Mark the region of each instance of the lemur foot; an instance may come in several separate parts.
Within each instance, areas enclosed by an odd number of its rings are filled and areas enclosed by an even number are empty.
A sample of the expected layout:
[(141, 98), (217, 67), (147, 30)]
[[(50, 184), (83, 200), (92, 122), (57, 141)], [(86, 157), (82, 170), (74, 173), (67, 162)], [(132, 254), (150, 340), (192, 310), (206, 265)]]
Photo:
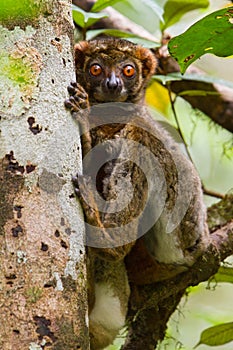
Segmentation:
[(99, 217), (99, 213), (94, 197), (95, 186), (91, 177), (87, 175), (76, 174), (76, 175), (72, 177), (72, 181), (74, 186), (74, 189), (75, 193), (80, 201), (89, 223), (95, 226), (101, 227), (103, 225), (102, 224)]
[[(72, 181), (74, 186), (75, 192), (80, 201), (85, 214), (85, 219), (87, 224), (88, 224), (86, 233), (89, 238), (87, 242), (92, 247), (92, 251), (102, 259), (112, 261), (123, 260), (126, 254), (128, 254), (132, 247), (135, 243), (135, 241), (129, 243), (122, 246), (120, 246), (119, 241), (117, 244), (117, 237), (112, 236), (110, 228), (116, 228), (118, 224), (113, 224), (112, 220), (108, 221), (108, 214), (105, 218), (100, 217), (100, 213), (93, 195), (95, 189), (92, 178), (90, 176), (77, 174), (77, 175), (72, 177)], [(101, 230), (96, 231), (95, 227)], [(99, 232), (97, 237), (96, 232)], [(108, 246), (110, 248), (104, 248)], [(102, 231), (102, 235), (100, 232)]]

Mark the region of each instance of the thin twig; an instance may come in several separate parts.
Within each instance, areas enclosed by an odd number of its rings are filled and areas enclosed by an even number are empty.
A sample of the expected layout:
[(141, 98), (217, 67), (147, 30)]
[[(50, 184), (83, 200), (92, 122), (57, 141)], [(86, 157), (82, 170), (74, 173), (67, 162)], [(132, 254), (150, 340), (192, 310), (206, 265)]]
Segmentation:
[[(176, 96), (173, 100), (172, 96), (172, 92), (170, 86), (170, 84), (167, 84), (167, 87), (170, 101), (173, 114), (176, 122), (177, 128), (177, 130), (183, 142), (188, 156), (191, 162), (195, 165), (192, 158), (188, 145), (185, 140), (179, 121), (176, 111), (175, 106)], [(226, 196), (225, 195), (215, 191), (210, 190), (205, 188), (204, 184), (202, 182), (202, 189), (204, 194), (209, 196), (217, 198), (222, 199)]]
[(209, 196), (221, 199), (224, 199), (225, 197), (225, 195), (221, 193), (207, 189), (205, 187), (202, 182), (202, 189), (204, 194)]
[(172, 97), (172, 92), (170, 88), (170, 84), (168, 82), (167, 86), (169, 97), (173, 114), (174, 116), (177, 127), (177, 130), (183, 142), (188, 156), (191, 162), (193, 163), (192, 157), (190, 152), (189, 149), (188, 145), (185, 140), (185, 138), (182, 131), (178, 118), (175, 107), (176, 95), (174, 99)]

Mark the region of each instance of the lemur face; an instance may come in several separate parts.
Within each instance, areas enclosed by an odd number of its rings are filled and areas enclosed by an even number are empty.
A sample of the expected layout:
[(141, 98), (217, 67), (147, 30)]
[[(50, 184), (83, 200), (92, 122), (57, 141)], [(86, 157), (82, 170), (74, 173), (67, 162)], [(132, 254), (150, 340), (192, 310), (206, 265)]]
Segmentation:
[(136, 103), (144, 97), (145, 88), (149, 79), (155, 70), (156, 61), (150, 50), (141, 47), (124, 40), (106, 39), (87, 42), (82, 42), (76, 45), (75, 50), (75, 57), (77, 80), (84, 88), (88, 92), (90, 104), (110, 102), (129, 102)]

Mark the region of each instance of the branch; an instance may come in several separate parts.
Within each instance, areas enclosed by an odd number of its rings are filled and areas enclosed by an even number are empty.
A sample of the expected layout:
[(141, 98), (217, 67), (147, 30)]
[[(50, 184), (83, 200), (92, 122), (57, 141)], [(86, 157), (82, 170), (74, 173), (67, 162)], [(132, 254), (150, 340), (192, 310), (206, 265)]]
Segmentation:
[[(212, 120), (224, 128), (232, 132), (233, 132), (233, 90), (222, 85), (218, 84), (213, 84), (192, 80), (193, 81), (186, 80), (181, 81), (175, 81), (171, 82), (171, 90), (178, 95), (182, 93), (182, 98), (189, 102), (193, 108), (196, 108), (200, 110), (210, 117)], [(185, 95), (185, 91), (204, 91), (205, 95), (200, 94), (196, 96)]]
[[(212, 83), (202, 82), (198, 80), (198, 77), (205, 75), (201, 70), (193, 66), (189, 68), (188, 73), (193, 74), (197, 76), (197, 80), (185, 80), (185, 74), (184, 76), (184, 80), (179, 80), (170, 82), (170, 90), (190, 103), (192, 107), (200, 110), (208, 116), (215, 122), (233, 133), (233, 89), (217, 83)], [(175, 73), (180, 72), (179, 66), (175, 60), (167, 53), (167, 46), (162, 46), (157, 54), (159, 62), (159, 74), (165, 75), (171, 73)], [(193, 95), (188, 94), (188, 91), (198, 92)]]
[(224, 199), (215, 204), (208, 208), (207, 213), (207, 221), (210, 232), (215, 232), (216, 234), (216, 230), (225, 225), (233, 219), (233, 194), (229, 193), (224, 198)]
[(166, 332), (167, 322), (179, 303), (181, 298), (184, 294), (187, 287), (196, 285), (209, 279), (212, 275), (216, 273), (222, 261), (228, 256), (233, 254), (233, 226), (232, 203), (233, 195), (228, 195), (221, 201), (211, 207), (208, 211), (208, 220), (209, 226), (212, 231), (209, 244), (205, 252), (188, 271), (178, 275), (171, 279), (157, 283), (141, 286), (131, 285), (132, 290), (130, 299), (129, 322), (129, 330), (126, 341), (120, 350), (139, 350), (143, 348), (154, 350), (159, 341), (163, 340)]
[[(142, 27), (121, 14), (117, 11), (111, 7), (106, 7), (103, 12), (108, 14), (109, 17), (101, 19), (97, 23), (92, 26), (92, 29), (120, 29), (118, 30), (129, 32), (142, 37), (148, 40), (158, 40), (156, 37)], [(81, 8), (86, 11), (90, 11), (95, 1), (87, 0), (73, 0), (73, 3)]]

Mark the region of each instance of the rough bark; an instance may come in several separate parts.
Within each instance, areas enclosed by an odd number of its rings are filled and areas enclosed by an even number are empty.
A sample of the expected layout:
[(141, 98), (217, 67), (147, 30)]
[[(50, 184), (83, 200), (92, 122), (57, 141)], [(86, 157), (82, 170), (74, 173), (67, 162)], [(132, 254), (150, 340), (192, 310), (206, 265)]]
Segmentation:
[(0, 29), (1, 43), (1, 87), (0, 114), (1, 118), (0, 171), (0, 293), (0, 348), (4, 350), (17, 349), (88, 349), (88, 330), (86, 318), (87, 306), (85, 274), (85, 251), (83, 241), (84, 229), (81, 210), (74, 197), (71, 182), (71, 175), (81, 168), (79, 136), (78, 128), (64, 107), (64, 101), (67, 96), (67, 85), (73, 79), (72, 35), (73, 31), (70, 6), (70, 1), (52, 1), (43, 0), (37, 8), (33, 16), (7, 18)]
[[(129, 330), (127, 338), (122, 350), (130, 350), (153, 349), (165, 336), (167, 321), (176, 308), (187, 287), (198, 284), (202, 281), (208, 280), (218, 269), (220, 262), (233, 253), (233, 236), (232, 211), (229, 215), (229, 208), (232, 208), (232, 196), (227, 196), (224, 200), (217, 205), (212, 207), (209, 216), (209, 227), (212, 233), (210, 243), (205, 253), (195, 264), (189, 271), (169, 280), (154, 284), (138, 287), (132, 290), (129, 312)], [(170, 89), (178, 95), (187, 90), (206, 90), (208, 93), (203, 98), (181, 94), (193, 107), (201, 110), (217, 123), (231, 131), (233, 130), (232, 123), (232, 107), (233, 99), (232, 90), (225, 87), (208, 84), (204, 82), (183, 80), (170, 83)], [(162, 49), (158, 56), (160, 69), (159, 73), (164, 74), (179, 71), (178, 65), (167, 53), (163, 54)], [(119, 26), (119, 22), (116, 18), (116, 16), (111, 16), (106, 20), (102, 20), (102, 27), (107, 28), (117, 28), (138, 34), (137, 29), (126, 18), (124, 23)], [(86, 10), (90, 10), (93, 1), (77, 1), (79, 6)], [(147, 37), (145, 33), (143, 37)]]

